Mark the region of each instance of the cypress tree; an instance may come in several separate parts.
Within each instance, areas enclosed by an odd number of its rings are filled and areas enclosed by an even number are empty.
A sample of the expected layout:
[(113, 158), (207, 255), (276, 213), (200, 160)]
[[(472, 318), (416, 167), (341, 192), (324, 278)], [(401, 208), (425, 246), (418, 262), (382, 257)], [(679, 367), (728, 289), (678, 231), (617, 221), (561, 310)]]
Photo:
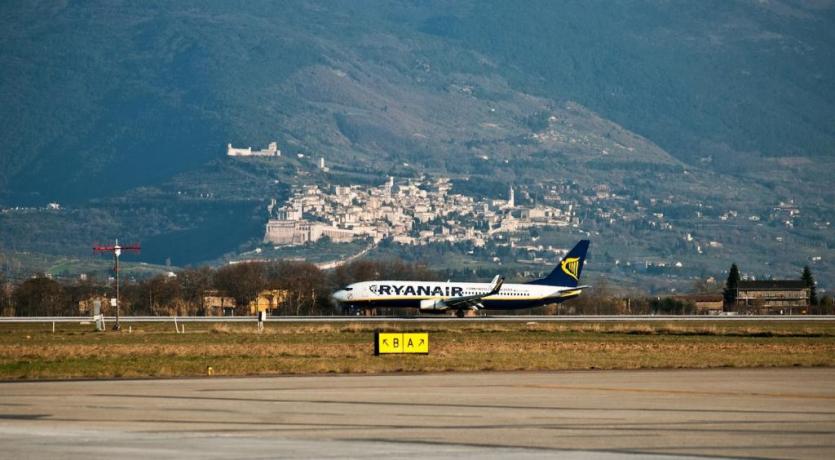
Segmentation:
[(726, 305), (732, 305), (735, 303), (736, 299), (738, 284), (740, 278), (739, 271), (737, 266), (734, 262), (730, 269), (725, 288), (723, 294)]
[(808, 266), (805, 266), (803, 270), (801, 278), (804, 282), (806, 287), (810, 289), (810, 297), (809, 299), (810, 305), (814, 306), (818, 304), (818, 299), (817, 299), (815, 282), (813, 277), (811, 271)]

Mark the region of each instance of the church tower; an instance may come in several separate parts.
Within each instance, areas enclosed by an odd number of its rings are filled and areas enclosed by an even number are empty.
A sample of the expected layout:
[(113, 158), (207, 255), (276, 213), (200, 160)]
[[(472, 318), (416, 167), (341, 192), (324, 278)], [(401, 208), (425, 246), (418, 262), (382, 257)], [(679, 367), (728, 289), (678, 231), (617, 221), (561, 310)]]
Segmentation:
[(508, 206), (510, 208), (514, 208), (515, 206), (515, 200), (514, 191), (512, 185), (511, 185), (509, 189), (509, 193)]

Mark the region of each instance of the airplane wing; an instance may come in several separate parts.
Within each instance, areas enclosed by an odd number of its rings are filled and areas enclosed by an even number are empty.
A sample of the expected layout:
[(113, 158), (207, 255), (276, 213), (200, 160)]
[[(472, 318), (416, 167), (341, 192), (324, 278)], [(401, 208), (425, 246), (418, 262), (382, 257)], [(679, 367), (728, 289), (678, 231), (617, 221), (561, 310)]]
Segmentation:
[(482, 308), (481, 299), (485, 297), (497, 294), (500, 290), (505, 278), (496, 274), (490, 285), (490, 290), (483, 293), (473, 295), (448, 298), (443, 301), (450, 309), (478, 309)]

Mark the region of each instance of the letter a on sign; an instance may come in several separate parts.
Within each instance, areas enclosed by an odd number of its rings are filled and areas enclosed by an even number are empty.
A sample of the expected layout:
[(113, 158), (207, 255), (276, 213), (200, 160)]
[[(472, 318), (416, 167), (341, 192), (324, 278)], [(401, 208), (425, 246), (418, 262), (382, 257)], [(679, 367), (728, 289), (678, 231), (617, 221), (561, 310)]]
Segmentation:
[(429, 352), (429, 333), (403, 333), (404, 348), (403, 353), (428, 354)]

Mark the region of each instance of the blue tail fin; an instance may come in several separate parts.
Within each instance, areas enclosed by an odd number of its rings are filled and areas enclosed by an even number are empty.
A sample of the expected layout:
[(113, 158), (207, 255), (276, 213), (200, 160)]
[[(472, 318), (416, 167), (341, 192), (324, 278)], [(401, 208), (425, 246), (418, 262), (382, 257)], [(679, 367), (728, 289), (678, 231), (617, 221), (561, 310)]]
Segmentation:
[(528, 284), (535, 284), (574, 287), (578, 286), (582, 270), (590, 242), (589, 240), (581, 240), (560, 262), (559, 264), (547, 277), (529, 282)]

